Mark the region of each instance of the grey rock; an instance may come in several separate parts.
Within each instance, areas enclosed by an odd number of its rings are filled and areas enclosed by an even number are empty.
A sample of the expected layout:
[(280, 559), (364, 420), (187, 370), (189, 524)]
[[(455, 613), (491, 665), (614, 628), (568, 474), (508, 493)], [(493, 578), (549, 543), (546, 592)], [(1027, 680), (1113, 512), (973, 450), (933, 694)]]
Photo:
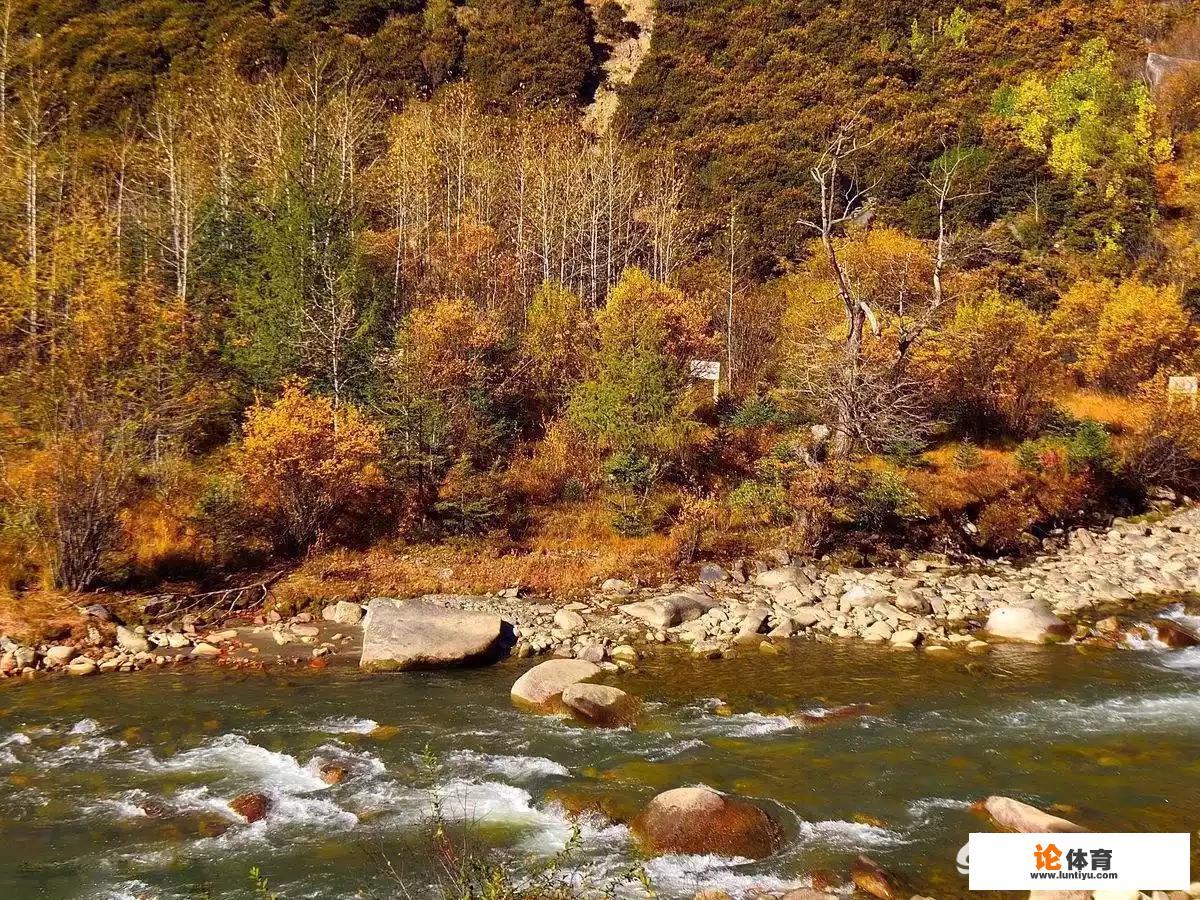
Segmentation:
[(500, 617), (492, 614), (445, 608), (422, 600), (402, 601), (378, 598), (370, 602), (364, 625), (364, 635), (360, 667), (374, 671), (398, 671), (459, 665), (484, 661), (496, 653), (503, 625)]

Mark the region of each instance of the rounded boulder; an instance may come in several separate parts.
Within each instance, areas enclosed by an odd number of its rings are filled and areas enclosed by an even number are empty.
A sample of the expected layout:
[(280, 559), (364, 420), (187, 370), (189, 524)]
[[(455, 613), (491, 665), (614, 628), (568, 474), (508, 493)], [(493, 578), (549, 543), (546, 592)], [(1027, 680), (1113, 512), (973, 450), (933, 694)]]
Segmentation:
[(535, 666), (527, 671), (513, 684), (510, 693), (515, 702), (541, 709), (550, 707), (560, 700), (564, 690), (570, 686), (596, 677), (602, 670), (599, 666), (586, 660), (570, 659), (551, 659)]
[(763, 810), (749, 802), (701, 785), (670, 790), (655, 796), (632, 823), (632, 832), (644, 851), (656, 855), (667, 854), (712, 855), (758, 859), (770, 856), (780, 847), (783, 834), (777, 823)]
[(590, 724), (602, 727), (620, 727), (629, 725), (636, 721), (641, 705), (640, 700), (615, 687), (584, 682), (569, 685), (562, 691), (561, 698), (564, 705), (578, 718)]

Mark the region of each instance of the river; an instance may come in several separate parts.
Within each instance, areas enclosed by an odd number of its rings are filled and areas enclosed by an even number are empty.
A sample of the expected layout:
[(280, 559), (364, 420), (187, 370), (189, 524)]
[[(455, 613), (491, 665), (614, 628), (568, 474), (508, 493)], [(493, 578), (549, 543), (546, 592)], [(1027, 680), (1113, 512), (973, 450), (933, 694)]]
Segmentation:
[[(990, 793), (1017, 797), (1102, 831), (1200, 829), (1200, 650), (995, 647), (984, 655), (902, 653), (855, 644), (798, 642), (776, 657), (752, 653), (711, 663), (666, 649), (613, 682), (647, 701), (647, 720), (636, 730), (602, 731), (520, 711), (509, 704), (508, 687), (533, 662), (511, 660), (483, 669), (366, 677), (347, 667), (315, 672), (233, 673), (214, 666), (87, 679), (46, 679), (0, 689), (0, 896), (18, 898), (249, 897), (248, 870), (258, 865), (284, 898), (396, 897), (435, 896), (426, 820), (435, 797), (456, 834), (519, 862), (558, 851), (572, 832), (568, 808), (591, 805), (621, 820), (661, 789), (700, 782), (759, 800), (785, 822), (790, 841), (779, 855), (755, 864), (697, 856), (649, 860), (645, 868), (661, 897), (690, 897), (698, 888), (783, 888), (824, 867), (844, 875), (855, 853), (865, 852), (909, 879), (914, 889), (939, 898), (967, 895), (954, 858), (970, 832), (987, 828), (968, 805)], [(612, 819), (588, 812), (581, 817), (580, 850), (571, 864), (597, 877), (626, 868), (634, 858), (628, 830)], [(273, 798), (269, 816), (251, 826), (236, 822), (226, 803), (239, 792), (258, 789)], [(318, 776), (322, 761), (340, 761), (349, 776), (331, 787)], [(821, 713), (849, 704), (869, 704), (861, 715), (820, 721)]]

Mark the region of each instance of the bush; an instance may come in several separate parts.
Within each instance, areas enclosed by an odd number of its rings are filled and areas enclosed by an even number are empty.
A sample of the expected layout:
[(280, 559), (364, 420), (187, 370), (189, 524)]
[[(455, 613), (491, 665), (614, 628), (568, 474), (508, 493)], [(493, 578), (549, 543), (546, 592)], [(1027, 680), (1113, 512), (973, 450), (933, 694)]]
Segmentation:
[(924, 515), (916, 494), (898, 474), (888, 471), (867, 473), (866, 483), (857, 494), (855, 517), (858, 524), (869, 529), (884, 529), (897, 526), (907, 521), (917, 520)]
[(379, 513), (378, 505), (388, 486), (382, 470), (383, 430), (349, 405), (336, 409), (327, 397), (309, 394), (303, 382), (287, 383), (280, 398), (271, 404), (258, 403), (247, 412), (241, 445), (234, 452), (233, 466), (244, 482), (250, 504), (279, 525), (288, 544), (303, 550), (324, 538), (343, 518)]
[(1035, 440), (1023, 442), (1017, 449), (1016, 458), (1021, 469), (1033, 472), (1045, 472), (1062, 467), (1072, 474), (1088, 471), (1098, 474), (1115, 474), (1119, 461), (1110, 437), (1103, 425), (1093, 420), (1083, 420), (1060, 433), (1043, 436)]
[(978, 448), (971, 441), (963, 441), (955, 447), (953, 455), (954, 465), (961, 469), (976, 469), (983, 465), (983, 457)]
[(1155, 395), (1149, 403), (1150, 411), (1145, 424), (1132, 435), (1124, 450), (1124, 466), (1131, 480), (1141, 488), (1163, 485), (1185, 492), (1195, 492), (1200, 489), (1200, 412), (1187, 401), (1170, 402), (1163, 398), (1161, 384), (1145, 389)]

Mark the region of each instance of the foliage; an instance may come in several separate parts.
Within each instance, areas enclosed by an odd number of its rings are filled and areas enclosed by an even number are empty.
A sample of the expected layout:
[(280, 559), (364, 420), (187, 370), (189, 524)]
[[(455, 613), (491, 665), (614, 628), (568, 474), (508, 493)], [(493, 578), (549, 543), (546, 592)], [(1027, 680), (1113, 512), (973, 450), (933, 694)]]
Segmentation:
[(1110, 437), (1103, 425), (1092, 420), (1084, 420), (1060, 433), (1046, 435), (1035, 440), (1023, 442), (1018, 448), (1016, 455), (1017, 464), (1028, 471), (1043, 472), (1062, 467), (1072, 474), (1084, 471), (1098, 474), (1114, 472), (1117, 466), (1117, 456)]
[(312, 394), (303, 383), (289, 382), (276, 402), (255, 404), (247, 413), (242, 440), (234, 454), (233, 465), (246, 485), (249, 501), (264, 515), (277, 520), (292, 543), (301, 549), (312, 546), (338, 525), (340, 517), (378, 513), (371, 505), (381, 497), (387, 485), (383, 470), (383, 430), (350, 405), (336, 408), (328, 397)]

